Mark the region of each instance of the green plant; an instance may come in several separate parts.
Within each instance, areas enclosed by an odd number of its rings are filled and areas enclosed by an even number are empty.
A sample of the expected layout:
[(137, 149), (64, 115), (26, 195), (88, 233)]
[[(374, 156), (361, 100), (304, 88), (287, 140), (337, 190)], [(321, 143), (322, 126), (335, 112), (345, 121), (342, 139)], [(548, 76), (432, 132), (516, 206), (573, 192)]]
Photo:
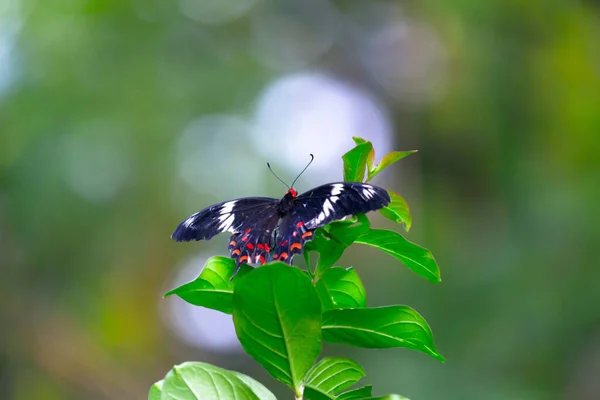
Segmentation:
[[(314, 400), (331, 399), (346, 400), (371, 399), (371, 385), (347, 390), (365, 376), (362, 366), (347, 358), (324, 358), (317, 363), (323, 341), (367, 348), (382, 348), (403, 347), (421, 351), (439, 360), (445, 361), (434, 346), (432, 333), (424, 318), (410, 307), (401, 305), (372, 308), (366, 307), (366, 292), (355, 269), (334, 266), (346, 248), (355, 243), (373, 246), (395, 257), (416, 273), (433, 283), (440, 282), (439, 268), (429, 251), (409, 241), (395, 231), (371, 229), (367, 216), (359, 214), (348, 220), (336, 221), (315, 231), (314, 239), (306, 244), (303, 254), (308, 268), (305, 272), (277, 261), (255, 269), (245, 264), (230, 283), (230, 279), (236, 265), (232, 259), (218, 256), (210, 258), (196, 279), (169, 292), (165, 296), (175, 294), (192, 304), (232, 314), (237, 335), (245, 351), (265, 368), (272, 376), (292, 388), (296, 399)], [(261, 383), (245, 375), (200, 362), (188, 362), (173, 368), (164, 379), (153, 385), (149, 394), (149, 400), (184, 399), (276, 399)], [(360, 138), (354, 138), (356, 146), (343, 156), (345, 181), (368, 181), (388, 166), (414, 152), (393, 152), (386, 155), (378, 165), (374, 164), (375, 153), (371, 143)], [(410, 229), (411, 218), (408, 206), (403, 198), (389, 191), (392, 202), (380, 211), (382, 215)], [(403, 399), (398, 395), (389, 395), (379, 399)]]

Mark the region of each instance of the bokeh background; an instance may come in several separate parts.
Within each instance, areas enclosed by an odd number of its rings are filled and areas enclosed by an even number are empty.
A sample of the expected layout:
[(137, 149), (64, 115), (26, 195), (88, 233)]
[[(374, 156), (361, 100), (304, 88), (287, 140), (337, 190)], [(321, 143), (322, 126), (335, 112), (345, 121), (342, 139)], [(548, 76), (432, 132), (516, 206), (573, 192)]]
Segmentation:
[[(431, 250), (441, 267), (443, 283), (433, 286), (375, 249), (352, 247), (339, 264), (355, 266), (364, 280), (370, 305), (409, 304), (428, 319), (446, 364), (411, 350), (366, 350), (327, 345), (323, 353), (352, 357), (363, 363), (376, 395), (396, 392), (415, 399), (600, 399), (600, 268), (598, 264), (600, 169), (600, 3), (591, 0), (497, 1), (459, 0), (384, 1), (150, 0), (0, 0), (0, 399), (144, 399), (150, 386), (174, 365), (187, 360), (205, 361), (247, 373), (263, 382), (284, 400), (292, 395), (239, 349), (229, 316), (192, 307), (175, 298), (162, 299), (162, 293), (196, 276), (208, 256), (226, 253), (226, 236), (208, 242), (177, 244), (168, 237), (181, 219), (215, 202), (250, 195), (281, 197), (286, 189), (265, 169), (266, 160), (289, 183), (314, 153), (316, 160), (296, 185), (299, 191), (342, 178), (340, 156), (351, 147), (353, 134), (372, 140), (380, 157), (391, 149), (420, 151), (387, 170), (374, 182), (401, 193), (413, 208), (414, 224), (407, 237)], [(374, 226), (401, 229), (373, 214)]]

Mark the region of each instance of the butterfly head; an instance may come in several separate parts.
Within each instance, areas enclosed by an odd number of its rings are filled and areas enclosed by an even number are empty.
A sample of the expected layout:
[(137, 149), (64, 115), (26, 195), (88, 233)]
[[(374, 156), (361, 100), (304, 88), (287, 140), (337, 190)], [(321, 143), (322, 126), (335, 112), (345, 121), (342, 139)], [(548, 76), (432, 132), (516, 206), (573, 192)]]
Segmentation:
[(297, 191), (293, 188), (289, 188), (291, 189), (288, 189), (285, 195), (287, 196), (291, 196), (292, 198), (296, 198), (297, 196)]

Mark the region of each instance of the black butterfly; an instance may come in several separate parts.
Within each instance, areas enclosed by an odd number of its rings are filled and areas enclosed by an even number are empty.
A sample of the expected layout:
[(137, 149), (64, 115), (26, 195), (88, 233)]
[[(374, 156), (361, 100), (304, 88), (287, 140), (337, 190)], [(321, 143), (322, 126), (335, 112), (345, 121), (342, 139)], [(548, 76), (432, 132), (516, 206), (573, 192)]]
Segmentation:
[(263, 264), (267, 261), (278, 260), (290, 264), (294, 255), (301, 252), (305, 242), (311, 240), (314, 230), (331, 222), (351, 215), (377, 210), (389, 204), (390, 198), (386, 190), (373, 185), (361, 183), (330, 183), (316, 188), (300, 195), (291, 186), (282, 199), (259, 197), (242, 198), (213, 205), (192, 215), (180, 223), (171, 236), (176, 241), (208, 240), (220, 233), (228, 231), (233, 233), (230, 240), (229, 248), (231, 255), (236, 261), (235, 275), (242, 264)]

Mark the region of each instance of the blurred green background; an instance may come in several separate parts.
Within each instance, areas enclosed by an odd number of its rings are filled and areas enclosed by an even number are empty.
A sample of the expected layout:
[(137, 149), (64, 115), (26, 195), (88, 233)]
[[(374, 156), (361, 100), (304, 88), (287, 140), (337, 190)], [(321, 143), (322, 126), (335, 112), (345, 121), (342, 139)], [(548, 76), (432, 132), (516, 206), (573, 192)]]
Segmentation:
[[(207, 242), (177, 244), (168, 237), (181, 219), (212, 203), (247, 196), (282, 196), (286, 189), (267, 172), (266, 161), (289, 183), (314, 152), (316, 160), (296, 186), (299, 191), (342, 178), (340, 156), (352, 146), (351, 135), (372, 139), (380, 158), (386, 151), (418, 148), (420, 152), (389, 168), (376, 183), (402, 193), (413, 209), (414, 225), (407, 237), (431, 250), (440, 264), (443, 282), (433, 286), (378, 251), (354, 246), (340, 264), (355, 265), (365, 282), (370, 305), (409, 304), (428, 319), (446, 364), (409, 350), (365, 350), (327, 345), (324, 353), (352, 357), (363, 363), (376, 394), (400, 393), (412, 399), (600, 399), (600, 270), (597, 260), (600, 214), (597, 202), (600, 173), (600, 3), (591, 0), (501, 1), (459, 0), (391, 1), (141, 0), (0, 0), (0, 399), (142, 399), (173, 364), (193, 359), (244, 372), (264, 382), (283, 399), (292, 396), (237, 347), (228, 316), (189, 307), (177, 298), (161, 299), (162, 293), (197, 274), (208, 256), (226, 253), (226, 236)], [(401, 229), (373, 214), (374, 226)]]

